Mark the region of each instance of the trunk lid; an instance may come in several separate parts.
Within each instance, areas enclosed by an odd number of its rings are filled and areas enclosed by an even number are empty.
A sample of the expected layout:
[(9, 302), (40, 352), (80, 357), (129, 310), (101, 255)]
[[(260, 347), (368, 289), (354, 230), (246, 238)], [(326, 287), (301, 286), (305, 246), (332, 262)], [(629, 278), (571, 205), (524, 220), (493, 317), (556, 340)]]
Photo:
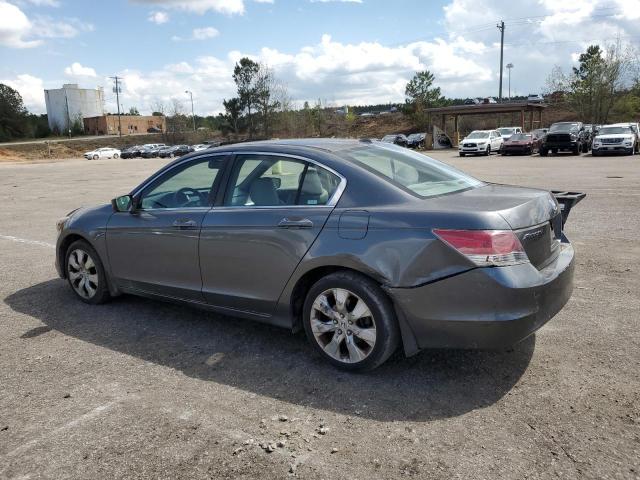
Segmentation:
[(451, 195), (447, 195), (436, 199), (427, 199), (428, 202), (441, 203), (451, 210), (462, 210), (467, 212), (492, 213), (500, 215), (507, 223), (518, 237), (531, 263), (537, 268), (542, 268), (555, 258), (559, 250), (559, 243), (562, 236), (562, 230), (563, 222), (561, 209), (553, 195), (548, 191), (536, 189), (504, 185), (488, 184), (482, 187), (471, 189)]

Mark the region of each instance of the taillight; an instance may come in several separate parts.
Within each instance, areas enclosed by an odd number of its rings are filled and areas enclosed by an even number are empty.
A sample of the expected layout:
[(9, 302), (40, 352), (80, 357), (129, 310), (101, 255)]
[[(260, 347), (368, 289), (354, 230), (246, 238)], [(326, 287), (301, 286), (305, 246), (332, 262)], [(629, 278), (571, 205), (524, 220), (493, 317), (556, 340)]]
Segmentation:
[(434, 229), (433, 232), (436, 236), (479, 266), (506, 266), (530, 262), (518, 238), (512, 231), (504, 230), (460, 230)]

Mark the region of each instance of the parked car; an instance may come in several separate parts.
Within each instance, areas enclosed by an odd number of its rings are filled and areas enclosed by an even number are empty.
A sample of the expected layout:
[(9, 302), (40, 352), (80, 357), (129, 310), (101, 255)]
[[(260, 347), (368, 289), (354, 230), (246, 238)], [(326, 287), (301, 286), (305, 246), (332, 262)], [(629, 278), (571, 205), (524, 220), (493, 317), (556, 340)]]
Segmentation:
[(538, 94), (529, 94), (527, 98), (527, 102), (530, 103), (544, 103), (544, 98), (542, 95)]
[(637, 138), (630, 125), (607, 125), (600, 128), (593, 140), (592, 151), (592, 155), (596, 156), (608, 153), (623, 153), (627, 155), (633, 155), (638, 149)]
[(497, 129), (504, 141), (505, 141), (515, 134), (519, 134), (523, 133), (523, 131), (521, 127), (502, 127)]
[(174, 156), (174, 153), (177, 148), (177, 146), (166, 146), (164, 147), (159, 149), (157, 155), (160, 158), (170, 158)]
[(560, 151), (569, 151), (576, 155), (582, 152), (588, 152), (590, 147), (588, 144), (589, 139), (587, 134), (584, 130), (584, 125), (580, 122), (559, 122), (551, 125), (549, 131), (542, 142), (539, 152), (541, 156), (546, 156), (549, 152), (556, 153)]
[(426, 133), (414, 133), (407, 136), (407, 147), (412, 148), (425, 148)]
[(400, 146), (407, 147), (408, 141), (407, 137), (403, 134), (391, 134), (389, 135), (385, 135), (382, 139), (381, 141), (387, 143), (392, 143)]
[(548, 131), (548, 128), (538, 128), (540, 129), (535, 129), (531, 132), (532, 136), (532, 147), (535, 152), (539, 152), (540, 147)]
[(610, 126), (628, 126), (631, 128), (635, 135), (636, 139), (636, 151), (640, 151), (638, 148), (640, 147), (640, 124), (636, 122), (627, 122), (623, 123), (617, 123)]
[(161, 150), (167, 147), (166, 145), (162, 144), (158, 144), (146, 147), (141, 150), (140, 155), (143, 158), (154, 158), (158, 157), (160, 150)]
[(495, 104), (498, 102), (492, 97), (487, 97), (483, 99), (482, 103), (485, 104)]
[(534, 151), (534, 142), (532, 134), (518, 133), (510, 136), (508, 139), (504, 141), (501, 151), (501, 155), (522, 154), (531, 155)]
[(95, 160), (103, 158), (119, 158), (121, 152), (119, 149), (107, 147), (103, 147), (105, 148), (100, 148), (84, 153), (84, 157), (89, 160)]
[(174, 152), (173, 151), (173, 155), (177, 157), (185, 155), (194, 151), (194, 150), (191, 146), (187, 145), (178, 145)]
[(139, 156), (140, 155), (140, 151), (143, 147), (139, 145), (134, 145), (136, 146), (131, 146), (126, 148), (122, 150), (120, 156), (124, 159), (131, 158), (135, 158)]
[(162, 130), (160, 128), (156, 127), (151, 127), (147, 129), (147, 133), (162, 133)]
[(460, 157), (462, 157), (468, 154), (481, 155), (489, 155), (493, 152), (497, 152), (502, 148), (503, 140), (499, 132), (495, 130), (477, 130), (472, 132), (461, 141), (458, 148)]
[(469, 98), (464, 101), (464, 105), (477, 105), (481, 103), (481, 102), (479, 99), (475, 98)]
[(193, 151), (200, 151), (205, 150), (209, 148), (209, 146), (205, 144), (196, 144), (192, 146)]
[(76, 297), (87, 304), (98, 304), (125, 293), (172, 301), (296, 330), (303, 329), (316, 352), (336, 366), (353, 371), (377, 368), (401, 345), (408, 356), (426, 348), (504, 348), (531, 335), (560, 311), (571, 296), (575, 261), (573, 248), (562, 229), (570, 210), (585, 194), (565, 193), (555, 196), (546, 190), (485, 183), (422, 154), (387, 143), (366, 140), (308, 139), (230, 145), (174, 160), (126, 195), (117, 196), (110, 204), (78, 209), (57, 222), (56, 267)]

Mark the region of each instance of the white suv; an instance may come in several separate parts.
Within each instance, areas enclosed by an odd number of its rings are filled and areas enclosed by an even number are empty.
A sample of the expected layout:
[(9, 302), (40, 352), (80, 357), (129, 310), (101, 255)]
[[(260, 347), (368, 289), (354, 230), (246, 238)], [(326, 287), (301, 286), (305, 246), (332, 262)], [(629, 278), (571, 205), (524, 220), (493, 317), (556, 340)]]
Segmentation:
[(593, 140), (592, 147), (592, 156), (597, 156), (601, 154), (617, 152), (621, 152), (632, 156), (638, 149), (638, 143), (637, 136), (631, 124), (615, 124), (601, 126)]
[(492, 152), (498, 152), (502, 147), (503, 139), (499, 132), (495, 130), (477, 130), (473, 131), (461, 141), (458, 148), (461, 158), (467, 154), (476, 154), (488, 155)]

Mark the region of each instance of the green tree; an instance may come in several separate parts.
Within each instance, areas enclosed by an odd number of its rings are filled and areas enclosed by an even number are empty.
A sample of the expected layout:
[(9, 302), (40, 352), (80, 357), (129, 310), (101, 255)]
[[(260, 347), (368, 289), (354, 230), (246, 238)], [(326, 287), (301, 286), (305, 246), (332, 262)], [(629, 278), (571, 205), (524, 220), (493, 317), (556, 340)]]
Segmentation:
[(416, 125), (421, 128), (428, 129), (430, 125), (430, 117), (426, 111), (427, 108), (443, 105), (445, 100), (439, 87), (432, 87), (435, 80), (434, 75), (426, 69), (425, 71), (417, 72), (414, 76), (407, 84), (405, 90), (406, 101), (405, 112), (412, 116)]
[(22, 98), (18, 91), (9, 86), (4, 84), (0, 84), (0, 140), (5, 141), (26, 136), (29, 132), (29, 125), (27, 115), (27, 111), (24, 106)]
[(235, 134), (239, 133), (241, 116), (242, 116), (242, 105), (240, 99), (236, 97), (227, 100), (223, 100), (223, 105), (225, 109), (225, 113), (224, 118), (230, 129)]
[(132, 106), (129, 110), (129, 115), (136, 116), (140, 116), (140, 114), (137, 108), (138, 107)]
[(435, 78), (433, 74), (427, 70), (418, 72), (414, 76), (407, 84), (405, 90), (405, 95), (407, 98), (407, 102), (414, 105), (419, 104), (424, 108), (436, 106), (443, 100), (440, 88), (438, 87), (433, 87), (433, 85)]
[(234, 67), (233, 79), (236, 84), (239, 99), (243, 110), (247, 110), (247, 116), (249, 127), (249, 136), (252, 137), (255, 131), (253, 115), (258, 101), (258, 92), (256, 84), (260, 68), (259, 64), (244, 56)]

